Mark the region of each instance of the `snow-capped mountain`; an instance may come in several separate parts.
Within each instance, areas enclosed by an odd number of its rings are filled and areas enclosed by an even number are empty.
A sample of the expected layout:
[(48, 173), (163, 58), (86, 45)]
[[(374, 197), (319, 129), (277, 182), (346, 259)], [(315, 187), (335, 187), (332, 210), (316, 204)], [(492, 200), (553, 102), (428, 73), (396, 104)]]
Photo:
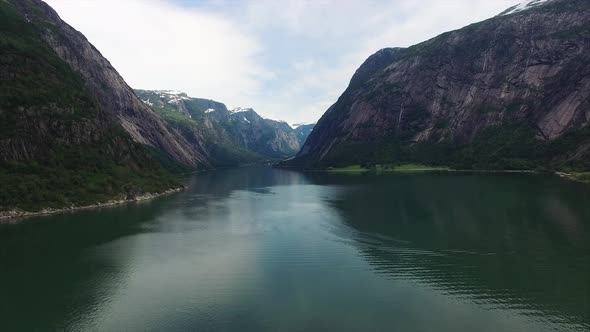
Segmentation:
[(532, 1), (525, 1), (518, 4), (509, 8), (503, 12), (498, 16), (501, 16), (508, 15), (520, 12), (539, 6), (547, 3), (553, 1), (551, 0), (534, 0)]
[(179, 91), (173, 90), (162, 90), (160, 91), (156, 91), (156, 93), (160, 94), (160, 98), (164, 99), (165, 98), (169, 99), (166, 101), (170, 104), (174, 104), (175, 105), (179, 103), (183, 100), (188, 100), (190, 99), (187, 94)]
[(249, 112), (254, 110), (251, 108), (246, 108), (238, 107), (233, 109), (232, 110), (231, 108), (230, 113), (234, 113)]
[(294, 124), (289, 125), (294, 129), (296, 129), (302, 126), (311, 125), (316, 123), (296, 123)]
[(204, 137), (206, 148), (210, 153), (213, 165), (222, 165), (248, 163), (258, 160), (290, 158), (300, 149), (301, 137), (285, 122), (263, 118), (251, 108), (239, 107), (228, 110), (225, 104), (210, 100), (190, 97), (185, 93), (179, 91), (163, 90), (152, 91), (136, 90), (136, 93), (144, 103), (150, 107), (186, 136), (187, 141), (196, 141), (196, 137)]

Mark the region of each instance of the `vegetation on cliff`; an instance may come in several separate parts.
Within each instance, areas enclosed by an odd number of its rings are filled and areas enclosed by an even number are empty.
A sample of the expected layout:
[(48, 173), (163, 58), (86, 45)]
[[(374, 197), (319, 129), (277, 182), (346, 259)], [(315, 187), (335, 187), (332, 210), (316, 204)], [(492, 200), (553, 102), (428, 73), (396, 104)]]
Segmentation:
[(168, 165), (178, 165), (162, 152), (135, 142), (116, 121), (109, 119), (101, 110), (95, 98), (87, 89), (82, 77), (65, 62), (50, 48), (42, 37), (46, 29), (56, 29), (42, 20), (38, 20), (34, 11), (24, 17), (17, 12), (11, 3), (0, 0), (0, 210), (19, 209), (34, 211), (44, 208), (55, 208), (93, 204), (115, 198), (131, 196), (147, 192), (160, 192), (179, 185), (178, 181), (163, 167), (161, 160), (168, 160)]

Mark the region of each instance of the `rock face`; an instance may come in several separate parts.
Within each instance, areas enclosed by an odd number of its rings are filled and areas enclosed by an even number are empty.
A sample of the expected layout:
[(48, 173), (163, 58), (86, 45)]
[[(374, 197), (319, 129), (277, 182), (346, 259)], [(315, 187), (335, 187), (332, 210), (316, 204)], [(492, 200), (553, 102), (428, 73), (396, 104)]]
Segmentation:
[(301, 146), (303, 146), (305, 142), (313, 130), (316, 124), (295, 124), (293, 126), (295, 130), (296, 134)]
[(40, 0), (1, 0), (0, 8), (0, 211), (37, 211), (48, 208), (53, 209), (73, 208), (107, 202), (115, 198), (162, 192), (179, 185), (177, 180), (163, 168), (180, 170), (208, 166), (207, 156), (196, 142), (190, 142), (173, 128), (169, 128), (161, 117), (140, 101), (109, 63), (81, 34), (62, 21), (52, 9)]
[[(26, 40), (33, 39), (37, 45), (45, 48), (59, 65), (73, 74), (82, 86), (84, 98), (89, 102), (96, 113), (88, 120), (80, 123), (59, 124), (70, 128), (54, 128), (58, 130), (68, 130), (62, 133), (63, 138), (69, 142), (82, 142), (91, 143), (103, 135), (105, 127), (119, 126), (124, 129), (134, 142), (152, 147), (165, 153), (175, 160), (189, 166), (197, 166), (208, 163), (203, 152), (191, 145), (178, 133), (166, 127), (161, 118), (137, 98), (133, 91), (105, 58), (87, 40), (83, 35), (61, 20), (55, 11), (40, 0), (10, 0), (2, 5), (2, 10), (7, 15), (17, 15), (11, 19), (22, 21), (16, 23), (23, 25), (29, 36), (19, 36)], [(22, 137), (13, 137), (9, 142), (3, 141), (2, 146), (10, 145), (10, 154), (3, 154), (3, 159), (31, 159), (35, 157), (35, 146)], [(27, 72), (19, 72), (23, 67), (14, 66), (15, 62), (3, 63), (3, 79), (10, 79)], [(29, 123), (25, 130), (38, 131), (34, 134), (42, 135), (39, 139), (53, 139), (52, 133), (44, 133), (45, 128), (54, 124), (40, 123)], [(55, 105), (49, 99), (47, 103), (37, 106), (47, 110), (52, 107), (55, 112), (72, 105)], [(41, 70), (52, 70), (42, 66)], [(21, 58), (15, 60), (27, 63)], [(14, 112), (14, 110), (4, 110), (4, 112)], [(33, 128), (36, 124), (41, 128)]]
[(321, 119), (295, 159), (287, 163), (291, 165), (327, 165), (372, 162), (419, 162), (454, 165), (465, 168), (534, 168), (540, 166), (552, 168), (590, 168), (590, 2), (586, 0), (552, 0), (503, 15), (447, 33), (412, 47), (383, 49), (370, 57), (355, 73), (346, 91)]
[[(182, 133), (189, 142), (202, 141), (204, 150), (211, 163), (216, 166), (225, 166), (267, 160), (277, 160), (294, 156), (299, 150), (301, 145), (296, 133), (287, 123), (263, 118), (251, 108), (237, 108), (229, 111), (223, 103), (210, 100), (190, 97), (185, 93), (174, 91), (158, 91), (136, 90), (137, 94), (143, 102), (164, 118), (170, 127), (175, 128)], [(197, 135), (203, 139), (197, 140), (193, 139)]]
[(250, 108), (238, 108), (229, 111), (231, 112), (225, 121), (229, 125), (231, 134), (241, 145), (254, 152), (269, 159), (281, 159), (294, 156), (300, 150), (300, 143), (295, 132), (286, 122), (267, 119), (263, 118)]

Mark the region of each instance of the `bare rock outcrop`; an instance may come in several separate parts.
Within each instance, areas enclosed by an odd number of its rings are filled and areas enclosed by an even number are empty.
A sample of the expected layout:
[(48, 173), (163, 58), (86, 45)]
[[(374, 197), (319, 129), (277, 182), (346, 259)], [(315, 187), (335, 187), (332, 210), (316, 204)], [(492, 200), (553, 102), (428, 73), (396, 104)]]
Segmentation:
[(590, 157), (585, 146), (589, 145), (590, 98), (590, 2), (586, 0), (553, 0), (527, 10), (500, 16), (447, 33), (412, 47), (383, 49), (372, 56), (358, 69), (345, 92), (326, 112), (295, 159), (286, 164), (298, 165), (376, 162), (418, 162), (458, 164), (463, 167), (510, 168), (527, 168), (543, 165), (554, 167), (590, 165)]

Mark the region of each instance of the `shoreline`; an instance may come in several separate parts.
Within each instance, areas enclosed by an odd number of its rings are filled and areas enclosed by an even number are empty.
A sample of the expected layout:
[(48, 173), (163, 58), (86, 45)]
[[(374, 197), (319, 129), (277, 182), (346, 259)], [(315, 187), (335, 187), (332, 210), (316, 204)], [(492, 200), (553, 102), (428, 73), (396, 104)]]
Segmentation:
[[(182, 187), (174, 188), (158, 193), (147, 193), (130, 199), (110, 200), (105, 202), (82, 206), (74, 206), (62, 208), (47, 208), (34, 212), (21, 210), (17, 209), (13, 210), (0, 211), (0, 223), (11, 220), (39, 216), (43, 216), (69, 212), (74, 212), (82, 210), (98, 209), (106, 207), (111, 207), (124, 204), (145, 201), (172, 194), (184, 191), (187, 187), (183, 186)], [(517, 173), (540, 174), (554, 175), (566, 180), (586, 184), (590, 183), (577, 178), (574, 174), (559, 171), (551, 172), (543, 172), (532, 170), (465, 170), (437, 168), (431, 168), (401, 169), (397, 170), (393, 169), (375, 171), (368, 169), (349, 170), (341, 169), (308, 169), (296, 167), (275, 167), (278, 168), (296, 170), (306, 172), (318, 172), (347, 174), (360, 174), (373, 172), (380, 173), (407, 173), (418, 172), (416, 173), (429, 172), (470, 173)], [(209, 169), (207, 170), (200, 170), (199, 172), (217, 170), (215, 169)], [(193, 174), (199, 171), (195, 171), (187, 174)]]
[(105, 207), (111, 207), (124, 204), (144, 201), (184, 191), (186, 189), (183, 185), (182, 187), (174, 188), (158, 193), (146, 193), (142, 195), (134, 197), (130, 199), (110, 200), (105, 202), (82, 206), (74, 206), (63, 208), (56, 208), (58, 209), (48, 208), (35, 212), (20, 210), (14, 210), (0, 211), (0, 223), (10, 220), (39, 216), (43, 216), (69, 212), (73, 212), (83, 210), (97, 209)]
[[(574, 174), (560, 171), (547, 172), (534, 170), (468, 170), (436, 168), (417, 168), (415, 169), (391, 169), (387, 170), (355, 169), (350, 170), (342, 169), (298, 169), (304, 172), (322, 172), (336, 174), (366, 174), (370, 173), (379, 174), (390, 173), (388, 174), (419, 173), (471, 173), (494, 174), (530, 174), (543, 175), (541, 174), (556, 176), (564, 180), (583, 184), (590, 185), (590, 181), (581, 179)], [(293, 170), (298, 168), (289, 168)]]
[(456, 169), (440, 167), (430, 167), (426, 166), (421, 168), (410, 168), (406, 169), (402, 168), (398, 169), (383, 169), (377, 170), (357, 168), (359, 169), (333, 168), (308, 168), (291, 166), (273, 165), (274, 168), (307, 172), (314, 172), (339, 174), (355, 174), (378, 173), (424, 173), (431, 172), (435, 173), (439, 172), (442, 173), (446, 172), (451, 173), (481, 173), (528, 174), (544, 174), (557, 176), (563, 179), (586, 184), (590, 183), (579, 178), (574, 174), (561, 171), (555, 171), (521, 170), (491, 170), (479, 169), (475, 170), (463, 169)]
[(574, 174), (570, 173), (562, 172), (557, 172), (553, 173), (563, 179), (569, 180), (575, 182), (586, 184), (590, 184), (590, 181), (585, 180), (580, 178)]
[(314, 172), (337, 173), (371, 173), (369, 172), (378, 173), (410, 173), (415, 172), (419, 173), (426, 172), (438, 172), (445, 173), (443, 172), (456, 173), (509, 173), (548, 174), (564, 176), (563, 175), (568, 173), (552, 172), (544, 172), (532, 170), (463, 170), (459, 169), (429, 168), (403, 169), (395, 170), (396, 169), (382, 170), (374, 170), (368, 169), (356, 170), (334, 169), (308, 169), (292, 167), (286, 168), (278, 167), (281, 169), (298, 170), (304, 172)]
[[(31, 217), (52, 215), (62, 213), (79, 211), (84, 210), (97, 209), (125, 204), (145, 201), (172, 194), (184, 191), (187, 187), (183, 185), (179, 187), (170, 189), (157, 193), (148, 193), (129, 199), (115, 199), (90, 205), (80, 206), (73, 206), (61, 208), (45, 208), (39, 211), (34, 212), (16, 209), (0, 211), (0, 224), (15, 220), (16, 219), (23, 219)], [(256, 165), (267, 165), (265, 164), (251, 163), (253, 164), (247, 164), (234, 166), (200, 169), (189, 172), (176, 174), (180, 176), (189, 176), (200, 173), (224, 169), (228, 169), (236, 167), (246, 167)]]

